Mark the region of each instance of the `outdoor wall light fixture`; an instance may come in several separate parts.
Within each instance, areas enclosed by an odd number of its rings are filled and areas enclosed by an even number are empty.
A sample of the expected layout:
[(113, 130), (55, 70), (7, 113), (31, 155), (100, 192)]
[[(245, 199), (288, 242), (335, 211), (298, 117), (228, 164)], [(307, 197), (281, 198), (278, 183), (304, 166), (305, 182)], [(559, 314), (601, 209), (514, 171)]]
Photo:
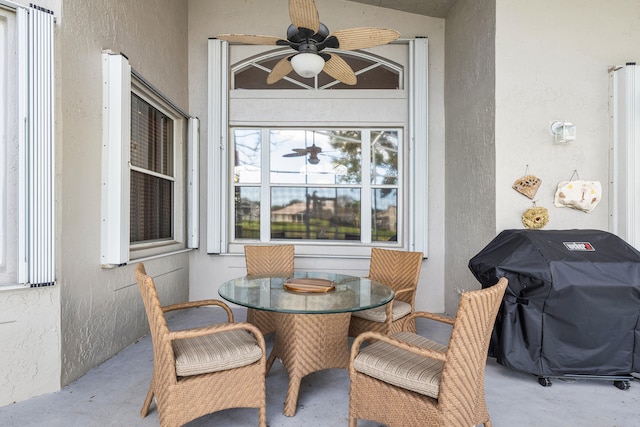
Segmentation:
[(573, 123), (564, 121), (553, 121), (550, 126), (550, 130), (554, 137), (556, 143), (564, 143), (574, 141), (576, 138), (576, 127)]

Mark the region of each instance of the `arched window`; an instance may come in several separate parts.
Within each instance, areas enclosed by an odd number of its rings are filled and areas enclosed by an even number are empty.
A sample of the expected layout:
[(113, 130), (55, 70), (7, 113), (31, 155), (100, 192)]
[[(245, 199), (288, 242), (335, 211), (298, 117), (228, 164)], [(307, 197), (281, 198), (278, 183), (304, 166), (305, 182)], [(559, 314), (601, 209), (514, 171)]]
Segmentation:
[(213, 38), (209, 43), (209, 199), (207, 248), (209, 253), (240, 253), (244, 244), (255, 242), (295, 242), (298, 255), (368, 256), (372, 246), (426, 251), (427, 127), (427, 39), (419, 39), (394, 43), (361, 51), (331, 51), (346, 61), (356, 74), (356, 85), (345, 85), (323, 72), (313, 78), (302, 78), (293, 71), (275, 84), (266, 84), (267, 77), (277, 62), (293, 53), (291, 49), (231, 44)]
[(354, 70), (358, 82), (352, 86), (340, 82), (323, 72), (314, 78), (304, 78), (292, 71), (280, 81), (270, 85), (266, 83), (266, 78), (276, 64), (283, 58), (291, 55), (291, 49), (277, 49), (242, 61), (232, 67), (231, 78), (231, 89), (317, 89), (321, 90), (332, 89), (403, 89), (403, 67), (400, 65), (375, 55), (362, 52), (328, 51), (338, 55)]

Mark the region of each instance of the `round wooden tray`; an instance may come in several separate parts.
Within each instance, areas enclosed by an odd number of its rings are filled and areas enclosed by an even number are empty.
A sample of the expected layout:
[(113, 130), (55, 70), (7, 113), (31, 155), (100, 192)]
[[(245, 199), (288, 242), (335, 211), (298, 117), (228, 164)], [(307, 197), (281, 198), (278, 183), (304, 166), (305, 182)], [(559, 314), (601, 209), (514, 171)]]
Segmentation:
[(313, 278), (294, 278), (285, 280), (283, 287), (287, 290), (296, 292), (311, 293), (324, 293), (332, 291), (336, 289), (336, 284), (332, 281), (327, 279)]

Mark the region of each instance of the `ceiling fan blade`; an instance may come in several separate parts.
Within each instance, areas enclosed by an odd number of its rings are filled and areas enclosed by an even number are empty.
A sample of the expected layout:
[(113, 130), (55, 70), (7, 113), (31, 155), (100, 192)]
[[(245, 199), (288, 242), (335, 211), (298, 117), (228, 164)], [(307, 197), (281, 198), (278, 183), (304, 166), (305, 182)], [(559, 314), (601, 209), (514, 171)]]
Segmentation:
[(277, 82), (283, 78), (290, 73), (293, 69), (292, 65), (290, 60), (293, 55), (283, 58), (274, 66), (272, 70), (269, 74), (267, 78), (267, 84), (273, 84)]
[(304, 156), (307, 154), (305, 153), (301, 153), (295, 152), (297, 153), (292, 153), (284, 154), (283, 157), (297, 157)]
[(254, 45), (276, 45), (278, 41), (282, 40), (282, 38), (271, 36), (255, 35), (230, 34), (216, 35), (215, 38), (231, 42)]
[(337, 54), (333, 53), (328, 61), (326, 61), (324, 66), (323, 71), (332, 77), (348, 85), (354, 85), (358, 82), (355, 74), (351, 67), (347, 64), (345, 60), (338, 56)]
[(291, 22), (298, 28), (306, 28), (312, 30), (314, 34), (318, 32), (320, 25), (319, 14), (316, 6), (314, 0), (289, 0), (289, 9)]
[(339, 30), (331, 34), (337, 38), (339, 42), (338, 48), (344, 50), (351, 50), (367, 48), (375, 46), (387, 44), (399, 38), (400, 34), (398, 31), (391, 29), (364, 27), (360, 28), (355, 28)]

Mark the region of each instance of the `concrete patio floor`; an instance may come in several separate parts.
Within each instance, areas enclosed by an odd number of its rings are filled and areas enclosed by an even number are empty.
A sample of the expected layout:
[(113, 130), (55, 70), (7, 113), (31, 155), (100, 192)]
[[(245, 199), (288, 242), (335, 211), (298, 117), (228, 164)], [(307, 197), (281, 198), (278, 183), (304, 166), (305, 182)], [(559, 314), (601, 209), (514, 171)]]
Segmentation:
[[(152, 372), (153, 356), (150, 336), (146, 335), (139, 340), (62, 390), (0, 408), (0, 426), (24, 427), (35, 426), (54, 427), (81, 426), (85, 427), (118, 426), (158, 426), (158, 415), (154, 403), (148, 416), (141, 419), (139, 411), (146, 394)], [(629, 390), (619, 390), (609, 381), (583, 380), (570, 381), (555, 379), (550, 387), (540, 387), (536, 377), (529, 374), (517, 372), (497, 364), (493, 358), (489, 358), (486, 370), (486, 399), (494, 427), (623, 427), (640, 426), (640, 382), (632, 381)], [(285, 417), (282, 412), (287, 386), (287, 373), (277, 360), (267, 378), (267, 418), (269, 427), (301, 426), (312, 427), (347, 426), (349, 379), (346, 370), (332, 369), (310, 374), (302, 380), (296, 417)], [(257, 426), (257, 409), (232, 409), (209, 415), (191, 422), (187, 426)], [(221, 311), (203, 311), (211, 308), (205, 308), (179, 312), (169, 319), (170, 329), (179, 329), (222, 320)], [(447, 339), (448, 330), (431, 322), (418, 324), (419, 333), (435, 336), (442, 341)], [(378, 427), (379, 423), (359, 419), (358, 427)], [(233, 309), (237, 320), (245, 319), (244, 309)], [(267, 336), (268, 352), (273, 344), (273, 336)]]

